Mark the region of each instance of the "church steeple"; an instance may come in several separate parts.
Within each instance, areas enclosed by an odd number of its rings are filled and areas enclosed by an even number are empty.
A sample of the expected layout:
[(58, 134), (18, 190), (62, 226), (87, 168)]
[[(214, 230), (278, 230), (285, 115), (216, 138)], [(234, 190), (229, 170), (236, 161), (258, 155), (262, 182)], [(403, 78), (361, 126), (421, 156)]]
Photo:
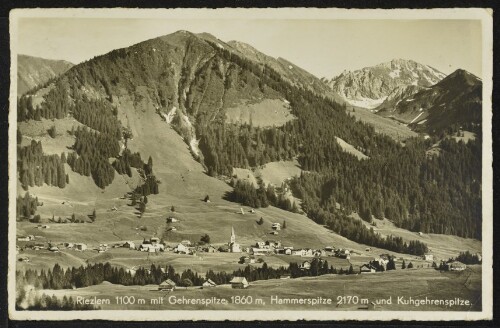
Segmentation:
[(235, 243), (236, 239), (235, 233), (234, 231), (234, 227), (232, 226), (231, 236), (230, 241), (230, 243)]

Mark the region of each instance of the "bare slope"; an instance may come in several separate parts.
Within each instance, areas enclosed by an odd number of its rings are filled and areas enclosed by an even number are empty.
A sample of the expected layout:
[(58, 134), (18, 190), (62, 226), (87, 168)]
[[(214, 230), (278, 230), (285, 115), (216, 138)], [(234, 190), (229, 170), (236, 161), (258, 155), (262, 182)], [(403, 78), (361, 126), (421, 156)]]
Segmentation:
[(25, 55), (18, 55), (17, 79), (18, 91), (18, 96), (37, 86), (41, 85), (53, 78), (65, 72), (75, 64), (62, 60), (51, 60)]

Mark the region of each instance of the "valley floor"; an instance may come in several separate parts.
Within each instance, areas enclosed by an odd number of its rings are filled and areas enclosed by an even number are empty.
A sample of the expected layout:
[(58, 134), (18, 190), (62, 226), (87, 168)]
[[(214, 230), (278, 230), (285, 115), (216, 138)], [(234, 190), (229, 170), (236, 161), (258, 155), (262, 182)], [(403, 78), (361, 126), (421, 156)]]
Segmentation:
[[(381, 311), (481, 311), (481, 266), (469, 266), (464, 272), (442, 272), (426, 268), (420, 269), (400, 270), (378, 273), (351, 275), (330, 275), (283, 280), (279, 279), (251, 282), (249, 289), (233, 289), (228, 285), (202, 289), (198, 288), (178, 289), (172, 292), (158, 291), (157, 285), (137, 286), (114, 285), (106, 282), (96, 286), (70, 290), (43, 290), (39, 292), (58, 297), (71, 296), (76, 300), (93, 299), (101, 300), (101, 310), (116, 310), (120, 309), (135, 310), (307, 310), (352, 311), (374, 310)], [(190, 303), (218, 299), (226, 300), (227, 304), (186, 304), (186, 298)], [(435, 304), (449, 300), (465, 302), (461, 305), (429, 304), (433, 299)], [(119, 304), (127, 296), (131, 304), (127, 305)], [(427, 304), (416, 305), (415, 300), (427, 300)], [(247, 304), (238, 304), (237, 299), (244, 298)], [(306, 304), (289, 304), (301, 302)]]

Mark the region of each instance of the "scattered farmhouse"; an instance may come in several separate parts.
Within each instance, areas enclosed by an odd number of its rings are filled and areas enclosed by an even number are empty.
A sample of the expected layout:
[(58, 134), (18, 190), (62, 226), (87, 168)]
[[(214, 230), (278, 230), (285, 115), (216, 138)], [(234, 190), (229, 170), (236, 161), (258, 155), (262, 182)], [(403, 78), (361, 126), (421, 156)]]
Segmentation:
[(360, 268), (360, 273), (372, 273), (376, 272), (376, 268), (371, 264), (363, 264)]
[(203, 288), (217, 287), (216, 286), (218, 285), (215, 282), (210, 279), (208, 279), (202, 284)]
[(452, 262), (447, 264), (448, 270), (451, 271), (463, 271), (466, 269), (466, 265), (463, 263), (458, 261), (454, 261)]
[(181, 243), (182, 245), (187, 246), (191, 246), (191, 242), (188, 240), (182, 240)]
[(49, 249), (49, 251), (54, 252), (59, 252), (59, 248), (56, 246), (50, 246)]
[(277, 230), (277, 231), (281, 230), (281, 224), (279, 223), (272, 223), (271, 229), (272, 228), (273, 230)]
[(299, 268), (302, 270), (309, 270), (311, 267), (311, 262), (309, 261), (304, 261), (304, 262), (300, 264)]
[(135, 249), (136, 247), (135, 243), (132, 241), (126, 241), (123, 245), (124, 248)]
[(159, 284), (158, 289), (158, 290), (163, 291), (171, 291), (175, 290), (176, 286), (176, 283), (170, 279), (168, 279)]
[(173, 217), (169, 217), (166, 219), (167, 223), (175, 223), (179, 221), (177, 218)]
[(431, 254), (424, 254), (423, 256), (423, 260), (428, 261), (433, 261), (434, 259), (433, 255)]
[(83, 251), (87, 250), (87, 245), (83, 243), (75, 243), (74, 245), (74, 249), (78, 251)]
[(35, 237), (33, 235), (30, 235), (26, 236), (22, 236), (17, 238), (18, 241), (30, 241), (35, 240)]
[(174, 248), (174, 252), (176, 253), (183, 254), (189, 254), (190, 252), (190, 248), (187, 246), (181, 243)]
[(336, 251), (336, 256), (340, 258), (346, 259), (350, 259), (350, 251), (346, 249), (339, 249), (337, 253)]
[(248, 288), (249, 284), (245, 277), (233, 277), (233, 278), (230, 282), (232, 288), (239, 289), (243, 289)]

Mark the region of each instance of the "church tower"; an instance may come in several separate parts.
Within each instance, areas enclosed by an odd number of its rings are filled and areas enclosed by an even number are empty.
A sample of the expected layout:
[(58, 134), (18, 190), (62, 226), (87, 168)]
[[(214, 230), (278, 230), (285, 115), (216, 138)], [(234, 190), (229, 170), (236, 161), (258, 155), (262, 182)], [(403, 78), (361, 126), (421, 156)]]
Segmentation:
[(229, 248), (229, 252), (235, 253), (239, 253), (241, 252), (241, 248), (239, 244), (237, 243), (236, 242), (236, 235), (235, 237), (234, 227), (232, 227), (230, 241), (228, 244)]
[(234, 244), (236, 242), (236, 238), (234, 230), (234, 227), (232, 227), (231, 235), (230, 240), (230, 244)]

